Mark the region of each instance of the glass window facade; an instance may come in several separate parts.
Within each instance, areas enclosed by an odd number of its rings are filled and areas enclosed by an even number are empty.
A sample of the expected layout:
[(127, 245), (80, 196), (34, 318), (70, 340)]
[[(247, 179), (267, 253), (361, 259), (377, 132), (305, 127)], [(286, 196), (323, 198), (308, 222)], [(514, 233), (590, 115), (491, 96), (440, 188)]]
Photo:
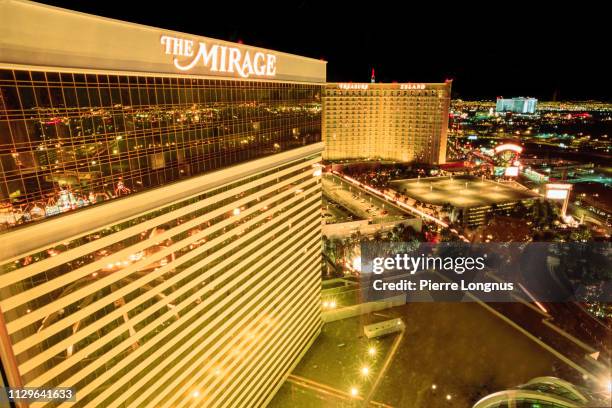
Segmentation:
[(0, 70), (0, 230), (102, 202), (275, 153), (321, 141), (321, 85), (309, 84), (187, 78), (9, 70)]

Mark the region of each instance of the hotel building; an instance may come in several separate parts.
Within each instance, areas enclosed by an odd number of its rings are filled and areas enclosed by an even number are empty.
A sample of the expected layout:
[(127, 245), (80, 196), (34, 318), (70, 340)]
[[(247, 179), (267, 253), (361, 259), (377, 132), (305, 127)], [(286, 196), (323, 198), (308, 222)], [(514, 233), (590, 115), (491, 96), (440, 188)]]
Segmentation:
[(332, 161), (345, 160), (366, 160), (370, 159), (406, 162), (418, 161), (422, 163), (439, 164), (445, 163), (449, 105), (452, 81), (448, 80), (444, 83), (430, 84), (402, 83), (327, 83), (323, 100), (323, 135), (325, 146), (324, 159)]
[(506, 112), (510, 112), (520, 114), (535, 114), (537, 110), (537, 106), (538, 100), (534, 98), (517, 97), (513, 98), (506, 98), (498, 97), (496, 101), (496, 112), (501, 113)]
[(31, 407), (264, 407), (320, 330), (320, 221), (321, 99), (325, 81), (325, 62), (318, 60), (84, 14), (21, 0), (2, 0), (0, 6), (0, 352), (3, 380), (11, 387), (75, 387), (76, 403), (36, 402)]

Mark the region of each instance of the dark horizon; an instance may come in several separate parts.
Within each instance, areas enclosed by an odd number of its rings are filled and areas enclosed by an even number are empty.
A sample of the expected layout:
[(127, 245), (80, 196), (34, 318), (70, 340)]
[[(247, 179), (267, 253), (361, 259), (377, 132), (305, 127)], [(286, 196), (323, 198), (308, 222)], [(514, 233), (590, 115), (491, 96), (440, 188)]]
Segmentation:
[(328, 82), (369, 82), (371, 69), (376, 69), (376, 82), (442, 82), (446, 79), (453, 79), (453, 98), (468, 100), (493, 100), (497, 97), (532, 96), (544, 101), (559, 100), (589, 100), (612, 101), (612, 94), (607, 78), (609, 74), (605, 60), (609, 45), (605, 12), (589, 5), (567, 8), (563, 5), (555, 5), (543, 10), (534, 10), (520, 5), (499, 7), (496, 11), (486, 4), (456, 9), (437, 4), (431, 6), (401, 5), (385, 2), (373, 2), (356, 8), (353, 2), (344, 6), (336, 3), (315, 1), (301, 1), (293, 3), (270, 2), (265, 6), (229, 3), (208, 5), (180, 3), (177, 7), (159, 7), (150, 3), (109, 0), (102, 2), (87, 2), (71, 0), (44, 0), (43, 3), (106, 17), (292, 53), (328, 61), (327, 78)]

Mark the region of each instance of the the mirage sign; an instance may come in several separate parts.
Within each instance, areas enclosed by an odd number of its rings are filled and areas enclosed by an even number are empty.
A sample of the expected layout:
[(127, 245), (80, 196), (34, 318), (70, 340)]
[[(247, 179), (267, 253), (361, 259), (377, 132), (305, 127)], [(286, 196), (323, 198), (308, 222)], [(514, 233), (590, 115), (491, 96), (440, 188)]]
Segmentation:
[(173, 55), (173, 63), (176, 68), (182, 71), (189, 71), (199, 65), (206, 67), (210, 72), (219, 73), (238, 74), (241, 78), (256, 77), (275, 77), (277, 59), (276, 55), (260, 51), (246, 50), (240, 48), (211, 43), (207, 43), (202, 41), (196, 42), (192, 40), (163, 35), (160, 41), (166, 55)]

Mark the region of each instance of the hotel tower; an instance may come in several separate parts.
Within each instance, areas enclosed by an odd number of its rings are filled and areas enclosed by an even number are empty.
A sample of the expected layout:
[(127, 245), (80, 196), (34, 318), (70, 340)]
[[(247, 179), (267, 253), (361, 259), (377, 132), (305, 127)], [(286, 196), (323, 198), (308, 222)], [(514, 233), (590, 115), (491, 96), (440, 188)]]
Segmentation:
[(328, 83), (325, 89), (324, 100), (323, 132), (325, 145), (324, 159), (332, 161), (345, 160), (386, 160), (404, 162), (418, 161), (422, 163), (437, 164), (445, 164), (449, 106), (452, 81), (448, 80), (442, 83)]
[(266, 405), (321, 328), (320, 312), (321, 102), (325, 81), (325, 62), (269, 50), (83, 14), (21, 0), (0, 0), (0, 351), (3, 384), (12, 387), (74, 387), (77, 402), (34, 402), (31, 407), (254, 407)]

